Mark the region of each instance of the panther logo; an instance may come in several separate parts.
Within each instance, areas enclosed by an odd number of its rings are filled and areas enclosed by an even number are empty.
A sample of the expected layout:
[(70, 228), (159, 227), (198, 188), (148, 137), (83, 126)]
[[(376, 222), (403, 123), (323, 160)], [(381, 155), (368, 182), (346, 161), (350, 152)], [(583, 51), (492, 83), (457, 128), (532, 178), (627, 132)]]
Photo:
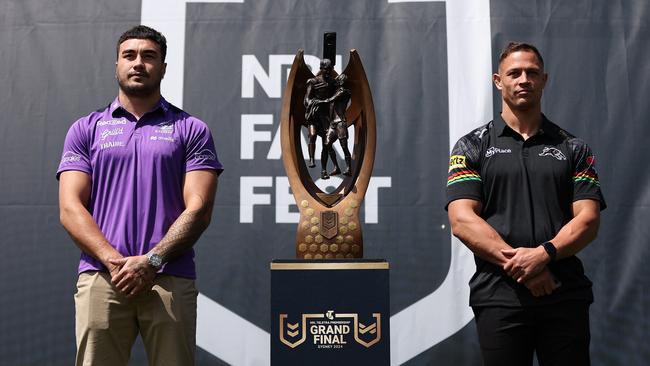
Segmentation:
[(551, 147), (544, 147), (542, 151), (539, 155), (540, 156), (551, 156), (561, 161), (566, 160), (565, 156), (559, 149)]

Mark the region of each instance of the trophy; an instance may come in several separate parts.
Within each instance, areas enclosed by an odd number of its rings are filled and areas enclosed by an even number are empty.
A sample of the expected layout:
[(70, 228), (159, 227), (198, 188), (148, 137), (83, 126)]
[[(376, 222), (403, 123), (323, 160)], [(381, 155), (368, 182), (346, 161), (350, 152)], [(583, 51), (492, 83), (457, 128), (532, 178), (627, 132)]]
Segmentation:
[[(298, 259), (363, 259), (363, 240), (359, 216), (359, 209), (368, 187), (374, 162), (376, 138), (375, 114), (371, 93), (363, 66), (356, 50), (351, 50), (348, 64), (340, 76), (334, 69), (336, 50), (336, 34), (329, 32), (324, 35), (323, 58), (315, 75), (305, 64), (303, 49), (298, 50), (291, 68), (283, 98), (281, 117), (281, 140), (283, 161), (290, 185), (300, 213), (300, 217), (296, 237), (296, 255)], [(342, 182), (330, 193), (321, 190), (309, 173), (309, 169), (319, 169), (319, 179), (326, 180), (333, 176), (341, 176)], [(351, 153), (348, 147), (349, 129), (354, 129), (354, 143)], [(335, 144), (339, 144), (344, 157), (340, 163), (334, 148)], [(308, 157), (303, 156), (303, 132), (306, 132)], [(316, 145), (321, 143), (320, 163), (316, 162)]]

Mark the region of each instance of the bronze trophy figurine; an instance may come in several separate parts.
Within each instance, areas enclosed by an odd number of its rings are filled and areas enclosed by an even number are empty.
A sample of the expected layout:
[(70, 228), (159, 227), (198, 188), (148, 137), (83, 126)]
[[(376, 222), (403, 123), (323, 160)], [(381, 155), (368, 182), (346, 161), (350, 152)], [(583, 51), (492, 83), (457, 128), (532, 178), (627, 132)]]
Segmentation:
[[(316, 76), (307, 81), (307, 89), (304, 99), (304, 105), (306, 109), (305, 118), (309, 136), (308, 150), (309, 154), (309, 168), (315, 167), (314, 159), (316, 144), (316, 137), (320, 135), (323, 145), (321, 159), (321, 179), (329, 179), (330, 175), (342, 174), (332, 144), (338, 139), (345, 155), (346, 168), (343, 174), (347, 176), (351, 175), (351, 155), (347, 146), (348, 135), (347, 130), (348, 126), (345, 114), (351, 94), (344, 85), (348, 77), (344, 74), (333, 77), (335, 73), (332, 62), (328, 59), (323, 59), (320, 64), (320, 70)], [(334, 165), (334, 170), (328, 174), (326, 170), (329, 155)]]
[[(320, 70), (314, 76), (305, 63), (302, 49), (298, 51), (292, 66), (283, 99), (281, 119), (281, 137), (283, 161), (292, 190), (300, 212), (300, 218), (296, 238), (296, 254), (298, 259), (363, 259), (363, 243), (359, 215), (359, 209), (370, 180), (375, 157), (376, 132), (374, 108), (369, 85), (357, 50), (351, 50), (349, 63), (340, 76), (333, 70), (335, 55), (335, 33), (326, 33), (324, 55), (320, 63)], [(318, 136), (322, 145), (320, 179), (328, 179), (334, 175), (342, 174), (342, 183), (331, 193), (321, 192), (307, 170), (316, 166), (315, 155)], [(308, 166), (302, 153), (301, 134), (303, 126), (307, 128), (308, 142)], [(341, 171), (333, 145), (338, 139), (344, 154), (345, 168)], [(348, 131), (350, 127), (354, 128), (354, 147), (351, 154), (348, 148)], [(327, 168), (329, 159), (333, 164), (333, 170), (328, 173)]]

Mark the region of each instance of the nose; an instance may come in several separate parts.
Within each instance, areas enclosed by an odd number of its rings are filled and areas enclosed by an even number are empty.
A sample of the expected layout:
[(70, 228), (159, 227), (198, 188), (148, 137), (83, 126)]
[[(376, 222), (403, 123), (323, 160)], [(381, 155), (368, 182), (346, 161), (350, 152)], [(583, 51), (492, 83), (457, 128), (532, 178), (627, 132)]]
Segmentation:
[(144, 64), (142, 56), (139, 53), (134, 60), (134, 66), (132, 67), (136, 68), (140, 67), (144, 67)]
[(526, 71), (523, 71), (520, 76), (519, 81), (520, 84), (526, 84), (530, 83), (530, 80), (528, 75)]

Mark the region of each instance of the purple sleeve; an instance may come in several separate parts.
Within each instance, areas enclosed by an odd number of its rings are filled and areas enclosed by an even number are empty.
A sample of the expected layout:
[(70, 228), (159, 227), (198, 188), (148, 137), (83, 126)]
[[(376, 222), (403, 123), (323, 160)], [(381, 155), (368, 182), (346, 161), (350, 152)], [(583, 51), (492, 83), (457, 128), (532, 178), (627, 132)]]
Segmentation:
[(92, 168), (90, 162), (90, 141), (88, 141), (88, 133), (86, 124), (84, 123), (85, 119), (80, 119), (73, 124), (68, 131), (65, 140), (62, 154), (56, 177), (58, 180), (62, 172), (72, 170), (81, 171), (92, 175)]
[(208, 127), (204, 122), (192, 118), (188, 126), (186, 144), (186, 172), (194, 170), (209, 169), (216, 170), (219, 175), (223, 171), (223, 167), (218, 158), (211, 133)]

